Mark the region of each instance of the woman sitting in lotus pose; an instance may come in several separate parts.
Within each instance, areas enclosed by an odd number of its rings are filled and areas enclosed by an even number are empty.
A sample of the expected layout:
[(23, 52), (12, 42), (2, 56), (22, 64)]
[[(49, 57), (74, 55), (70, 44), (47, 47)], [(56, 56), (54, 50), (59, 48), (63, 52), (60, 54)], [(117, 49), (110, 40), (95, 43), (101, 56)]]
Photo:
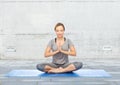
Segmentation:
[(37, 64), (37, 69), (44, 72), (51, 73), (61, 73), (74, 71), (79, 69), (83, 67), (81, 66), (84, 65), (80, 62), (72, 62), (70, 63), (68, 58), (69, 54), (71, 56), (76, 56), (76, 51), (74, 46), (71, 40), (65, 37), (64, 36), (65, 28), (63, 24), (61, 23), (57, 23), (54, 29), (54, 30), (56, 34), (56, 38), (53, 39), (49, 41), (49, 42), (45, 51), (45, 57), (52, 57), (52, 62), (50, 63), (45, 63)]

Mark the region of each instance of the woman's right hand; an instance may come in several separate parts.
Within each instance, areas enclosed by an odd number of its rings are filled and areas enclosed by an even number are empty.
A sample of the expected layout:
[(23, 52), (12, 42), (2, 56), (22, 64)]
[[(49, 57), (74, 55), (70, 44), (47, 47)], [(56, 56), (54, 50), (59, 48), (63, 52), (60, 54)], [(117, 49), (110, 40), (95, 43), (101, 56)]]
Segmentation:
[(54, 55), (60, 52), (61, 48), (60, 44), (57, 45), (57, 50), (53, 52), (53, 56)]

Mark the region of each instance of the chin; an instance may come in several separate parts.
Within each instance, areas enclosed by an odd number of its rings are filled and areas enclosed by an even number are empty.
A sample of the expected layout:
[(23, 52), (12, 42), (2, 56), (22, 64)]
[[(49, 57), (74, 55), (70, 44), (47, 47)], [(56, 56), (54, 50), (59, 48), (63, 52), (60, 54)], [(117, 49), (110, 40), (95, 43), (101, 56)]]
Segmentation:
[(58, 36), (58, 38), (63, 38), (63, 36)]

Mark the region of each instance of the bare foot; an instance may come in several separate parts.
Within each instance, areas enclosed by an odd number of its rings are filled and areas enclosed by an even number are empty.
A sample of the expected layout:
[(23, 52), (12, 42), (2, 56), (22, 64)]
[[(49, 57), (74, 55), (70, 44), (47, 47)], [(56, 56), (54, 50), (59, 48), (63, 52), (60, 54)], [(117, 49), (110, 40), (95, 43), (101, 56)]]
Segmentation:
[(64, 71), (65, 70), (61, 67), (60, 67), (56, 69), (49, 70), (48, 73), (63, 73)]

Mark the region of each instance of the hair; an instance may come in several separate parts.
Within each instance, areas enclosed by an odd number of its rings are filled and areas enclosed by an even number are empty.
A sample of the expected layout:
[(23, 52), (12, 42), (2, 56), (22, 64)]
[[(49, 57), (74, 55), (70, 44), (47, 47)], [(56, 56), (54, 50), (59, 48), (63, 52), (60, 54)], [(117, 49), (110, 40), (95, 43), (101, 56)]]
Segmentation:
[(65, 31), (65, 28), (64, 24), (60, 23), (58, 23), (54, 26), (56, 27), (54, 29), (55, 31), (58, 26), (62, 26), (64, 31)]

